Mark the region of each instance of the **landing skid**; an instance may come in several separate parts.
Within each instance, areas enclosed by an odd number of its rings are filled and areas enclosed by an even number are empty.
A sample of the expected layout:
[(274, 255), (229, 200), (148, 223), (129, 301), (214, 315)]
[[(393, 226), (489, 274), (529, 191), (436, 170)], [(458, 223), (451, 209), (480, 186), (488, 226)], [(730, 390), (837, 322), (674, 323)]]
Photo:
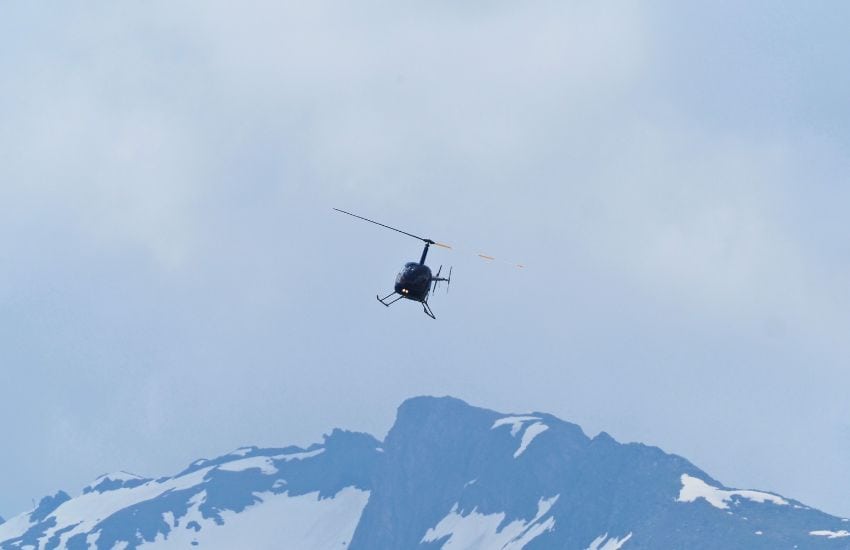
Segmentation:
[(377, 300), (381, 303), (387, 307), (398, 301), (404, 297), (404, 296), (400, 295), (392, 301), (388, 302), (386, 300), (396, 294), (396, 292), (394, 292), (382, 298), (378, 295), (376, 295)]
[[(397, 294), (395, 291), (382, 298), (378, 295), (376, 295), (376, 299), (382, 304), (387, 307), (388, 307), (405, 297), (405, 296), (399, 294), (395, 299), (389, 300), (392, 296)], [(433, 319), (436, 319), (435, 315), (426, 301), (422, 301), (424, 313)]]
[(437, 319), (436, 318), (426, 300), (422, 302), (424, 312), (430, 317), (433, 319)]

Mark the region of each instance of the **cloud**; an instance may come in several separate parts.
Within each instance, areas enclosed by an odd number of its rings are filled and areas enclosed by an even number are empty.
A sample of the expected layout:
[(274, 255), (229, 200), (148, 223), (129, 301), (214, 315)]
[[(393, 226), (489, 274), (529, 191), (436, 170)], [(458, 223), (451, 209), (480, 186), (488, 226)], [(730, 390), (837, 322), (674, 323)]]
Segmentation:
[[(762, 338), (788, 346), (796, 358), (819, 351), (821, 376), (847, 356), (848, 262), (842, 259), (843, 203), (835, 189), (846, 167), (842, 137), (810, 127), (803, 100), (761, 101), (747, 67), (757, 66), (766, 83), (801, 79), (795, 64), (759, 65), (773, 32), (743, 16), (720, 31), (753, 46), (741, 67), (717, 53), (718, 42), (693, 13), (635, 3), (496, 2), (358, 3), (323, 0), (309, 3), (207, 2), (202, 9), (159, 2), (130, 6), (101, 3), (84, 10), (16, 6), (0, 23), (0, 66), (8, 78), (0, 93), (0, 248), (4, 265), (0, 285), (12, 345), (3, 349), (23, 394), (77, 414), (54, 427), (56, 437), (71, 438), (79, 426), (98, 425), (73, 463), (83, 483), (98, 472), (83, 472), (88, 460), (153, 472), (224, 445), (304, 439), (348, 416), (353, 387), (375, 408), (361, 414), (375, 425), (409, 392), (464, 390), (466, 398), (506, 410), (524, 402), (565, 415), (574, 410), (630, 437), (649, 423), (686, 449), (689, 428), (665, 423), (670, 411), (637, 406), (625, 387), (650, 391), (646, 381), (666, 377), (677, 359), (692, 361), (690, 377), (718, 385), (716, 339), (732, 365), (764, 353), (777, 360)], [(455, 262), (457, 279), (439, 324), (413, 327), (442, 344), (412, 353), (405, 309), (389, 321), (364, 305), (417, 245), (334, 218), (330, 206), (343, 207), (472, 249), (530, 264), (521, 279), (446, 253), (433, 261)], [(145, 464), (120, 464), (103, 457), (110, 441)], [(282, 421), (308, 408), (322, 409), (326, 424)], [(622, 396), (600, 413), (591, 388), (603, 387)], [(49, 418), (18, 426), (18, 437), (32, 441)], [(656, 390), (657, 409), (680, 406), (676, 392)], [(80, 404), (78, 394), (94, 387), (110, 399)], [(793, 386), (799, 377), (786, 363), (774, 375)], [(44, 376), (57, 382), (42, 393), (29, 391)], [(705, 405), (719, 415), (728, 404), (720, 398)], [(805, 70), (806, 78), (823, 86), (828, 77)], [(515, 381), (518, 361), (527, 376)], [(180, 438), (191, 450), (167, 444)], [(758, 372), (738, 385), (748, 389)], [(23, 406), (19, 396), (6, 409)]]

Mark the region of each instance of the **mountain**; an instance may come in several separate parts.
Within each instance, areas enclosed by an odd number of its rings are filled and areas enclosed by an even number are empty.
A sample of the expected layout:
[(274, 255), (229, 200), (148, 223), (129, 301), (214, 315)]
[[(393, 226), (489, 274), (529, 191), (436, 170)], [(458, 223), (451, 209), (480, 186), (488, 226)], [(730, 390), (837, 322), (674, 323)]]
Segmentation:
[(471, 406), (454, 398), (417, 397), (404, 402), (384, 443), (367, 434), (336, 430), (308, 448), (242, 448), (217, 458), (197, 460), (175, 476), (152, 479), (125, 472), (100, 476), (73, 498), (62, 491), (43, 498), (35, 509), (0, 524), (0, 549), (136, 549), (243, 549), (460, 550), (576, 549), (580, 550), (850, 548), (850, 523), (771, 492), (728, 489), (685, 459), (642, 444), (620, 444), (604, 433), (589, 439), (578, 426), (542, 413), (507, 415)]

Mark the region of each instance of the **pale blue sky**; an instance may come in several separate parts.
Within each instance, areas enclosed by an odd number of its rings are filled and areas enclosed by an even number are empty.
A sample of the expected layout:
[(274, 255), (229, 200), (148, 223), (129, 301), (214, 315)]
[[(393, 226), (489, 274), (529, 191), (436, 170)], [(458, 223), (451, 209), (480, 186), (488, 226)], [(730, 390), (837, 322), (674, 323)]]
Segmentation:
[[(0, 358), (3, 369), (4, 452), (0, 458), (0, 513), (7, 518), (60, 487), (73, 493), (102, 472), (123, 469), (153, 476), (174, 472), (197, 457), (221, 454), (241, 445), (308, 444), (336, 425), (384, 436), (402, 399), (418, 394), (450, 394), (504, 412), (546, 411), (625, 441), (642, 441), (685, 456), (728, 485), (776, 491), (836, 514), (850, 515), (850, 289), (846, 211), (850, 201), (850, 38), (850, 5), (843, 2), (448, 2), (304, 2), (90, 3), (84, 7), (41, 3), (6, 4), (0, 20)], [(457, 246), (527, 263), (525, 271), (487, 264), (460, 253), (434, 250), (430, 262), (455, 265), (452, 293), (433, 298), (436, 323), (406, 302), (385, 311), (373, 295), (390, 290), (397, 268), (420, 254), (418, 243), (332, 212), (335, 205)]]

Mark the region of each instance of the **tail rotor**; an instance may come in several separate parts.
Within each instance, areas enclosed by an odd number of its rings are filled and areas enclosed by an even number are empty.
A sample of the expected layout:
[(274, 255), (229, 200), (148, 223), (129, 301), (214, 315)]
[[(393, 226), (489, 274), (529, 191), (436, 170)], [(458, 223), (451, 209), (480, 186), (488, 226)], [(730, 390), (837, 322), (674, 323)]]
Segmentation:
[(439, 282), (446, 282), (446, 293), (448, 294), (451, 279), (452, 267), (450, 266), (448, 277), (440, 277), (443, 265), (440, 265), (436, 274), (433, 278), (433, 287), (432, 292), (436, 292)]

